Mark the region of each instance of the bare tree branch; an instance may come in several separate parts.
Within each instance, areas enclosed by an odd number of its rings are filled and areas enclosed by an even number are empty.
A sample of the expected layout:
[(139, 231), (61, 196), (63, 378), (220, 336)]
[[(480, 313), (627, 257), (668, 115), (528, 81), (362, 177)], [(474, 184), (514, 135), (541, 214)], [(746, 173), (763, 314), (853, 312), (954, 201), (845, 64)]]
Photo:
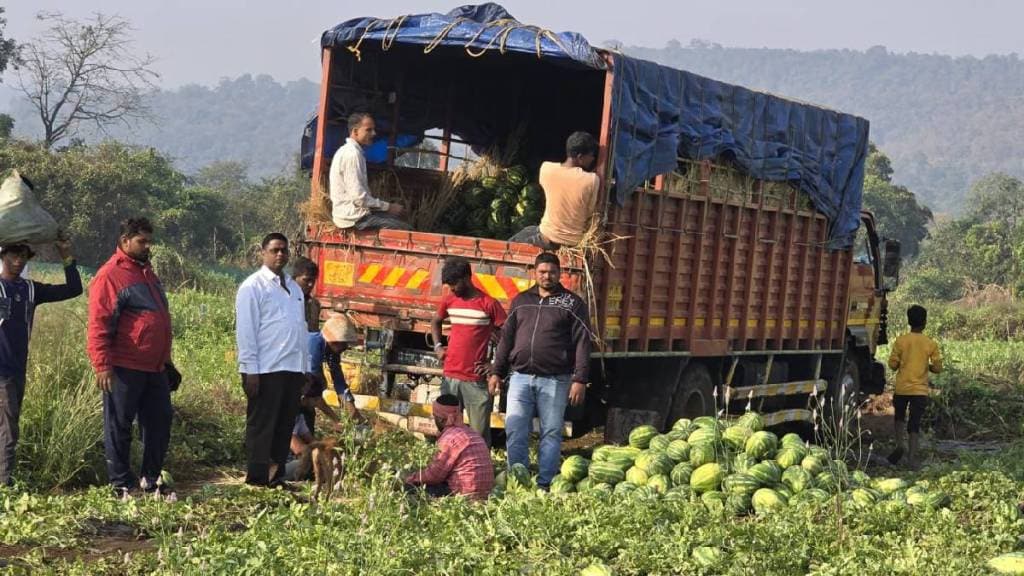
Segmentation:
[(50, 147), (64, 139), (75, 137), (81, 124), (90, 124), (103, 133), (111, 124), (120, 123), (130, 126), (133, 122), (152, 118), (152, 113), (146, 98), (160, 76), (151, 68), (156, 59), (148, 54), (139, 55), (133, 50), (132, 29), (128, 21), (118, 16), (99, 13), (84, 21), (67, 19), (59, 12), (40, 12), (36, 18), (50, 24), (46, 31), (23, 47), (22, 62), (18, 71), (19, 88), (36, 109), (44, 129), (44, 146)]

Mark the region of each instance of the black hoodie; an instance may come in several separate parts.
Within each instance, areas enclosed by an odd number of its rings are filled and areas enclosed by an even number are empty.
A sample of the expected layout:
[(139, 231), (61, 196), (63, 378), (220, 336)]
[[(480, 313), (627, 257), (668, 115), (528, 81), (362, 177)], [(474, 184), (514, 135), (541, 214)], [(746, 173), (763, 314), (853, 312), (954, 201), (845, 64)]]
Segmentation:
[(537, 376), (554, 376), (571, 374), (573, 382), (587, 383), (589, 379), (589, 368), (591, 345), (588, 308), (585, 301), (559, 284), (548, 297), (541, 297), (537, 285), (523, 292), (513, 299), (507, 320), (503, 327), (494, 362), (494, 373), (504, 379), (510, 371)]

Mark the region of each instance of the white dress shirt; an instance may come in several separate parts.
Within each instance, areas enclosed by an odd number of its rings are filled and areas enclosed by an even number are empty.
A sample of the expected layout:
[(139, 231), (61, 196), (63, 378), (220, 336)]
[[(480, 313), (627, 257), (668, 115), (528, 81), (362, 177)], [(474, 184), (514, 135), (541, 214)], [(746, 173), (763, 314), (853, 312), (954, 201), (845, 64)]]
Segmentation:
[(372, 196), (368, 183), (366, 162), (362, 147), (351, 138), (347, 138), (345, 144), (339, 148), (334, 155), (330, 166), (329, 177), (330, 196), (332, 204), (332, 221), (340, 228), (352, 228), (359, 219), (374, 211), (386, 211), (389, 207), (389, 203)]
[(286, 275), (287, 292), (281, 285), (281, 278), (264, 266), (245, 280), (239, 288), (236, 299), (236, 336), (238, 352), (239, 371), (243, 374), (267, 374), (277, 372), (308, 373), (309, 369), (308, 336), (303, 293), (294, 280)]

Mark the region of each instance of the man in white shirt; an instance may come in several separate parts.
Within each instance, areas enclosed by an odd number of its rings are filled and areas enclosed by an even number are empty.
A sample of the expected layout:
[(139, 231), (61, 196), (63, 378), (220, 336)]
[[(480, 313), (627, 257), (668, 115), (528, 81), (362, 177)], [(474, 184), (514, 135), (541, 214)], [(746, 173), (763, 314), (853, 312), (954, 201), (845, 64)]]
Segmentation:
[[(289, 257), (288, 239), (279, 232), (266, 235), (262, 243), (262, 267), (243, 282), (236, 297), (236, 332), (239, 367), (247, 400), (247, 413), (245, 439), (248, 463), (246, 481), (249, 485), (270, 486), (283, 485), (284, 466), (287, 460), (292, 428), (299, 410), (301, 392), (309, 367), (308, 336), (303, 292), (293, 279), (284, 273)], [(270, 478), (270, 463), (277, 464), (275, 478)]]
[(407, 230), (411, 227), (400, 218), (405, 208), (400, 204), (374, 198), (369, 188), (364, 148), (372, 145), (376, 134), (374, 120), (368, 113), (355, 112), (348, 119), (349, 136), (332, 158), (329, 175), (330, 195), (332, 203), (332, 219), (335, 225), (343, 229), (369, 230), (383, 228)]

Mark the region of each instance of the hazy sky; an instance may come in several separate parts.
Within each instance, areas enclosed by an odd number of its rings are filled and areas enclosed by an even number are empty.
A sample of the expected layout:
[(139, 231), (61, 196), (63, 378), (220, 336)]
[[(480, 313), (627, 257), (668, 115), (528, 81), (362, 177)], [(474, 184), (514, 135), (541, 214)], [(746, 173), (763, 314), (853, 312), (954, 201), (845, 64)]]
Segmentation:
[[(881, 44), (896, 52), (917, 52), (980, 56), (1016, 52), (1024, 54), (1024, 0), (861, 0), (855, 3), (830, 0), (631, 0), (624, 2), (561, 0), (505, 0), (504, 5), (518, 20), (554, 29), (582, 32), (594, 45), (614, 38), (628, 45), (661, 47), (674, 38), (685, 44), (696, 37), (729, 46), (788, 48), (807, 50), (823, 48), (866, 48)], [(403, 13), (446, 12), (460, 2), (389, 0), (0, 0), (7, 11), (7, 35), (24, 42), (40, 31), (34, 16), (39, 10), (59, 10), (78, 18), (96, 11), (119, 14), (135, 24), (139, 48), (158, 57), (163, 86), (172, 87), (191, 82), (209, 84), (245, 73), (267, 73), (282, 81), (318, 75), (318, 42), (321, 32), (339, 22), (357, 16), (392, 17)]]

